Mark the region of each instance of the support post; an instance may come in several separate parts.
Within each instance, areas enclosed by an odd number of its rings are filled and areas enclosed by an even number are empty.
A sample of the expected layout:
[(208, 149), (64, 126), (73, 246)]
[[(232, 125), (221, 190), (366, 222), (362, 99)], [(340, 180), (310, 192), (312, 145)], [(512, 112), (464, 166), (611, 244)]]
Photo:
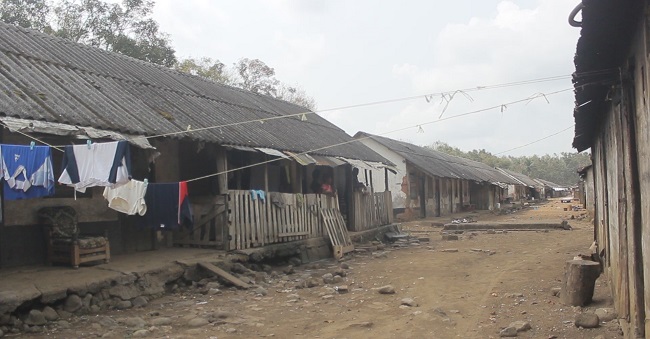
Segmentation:
[(386, 168), (384, 168), (384, 177), (385, 191), (389, 191), (389, 186), (388, 169)]

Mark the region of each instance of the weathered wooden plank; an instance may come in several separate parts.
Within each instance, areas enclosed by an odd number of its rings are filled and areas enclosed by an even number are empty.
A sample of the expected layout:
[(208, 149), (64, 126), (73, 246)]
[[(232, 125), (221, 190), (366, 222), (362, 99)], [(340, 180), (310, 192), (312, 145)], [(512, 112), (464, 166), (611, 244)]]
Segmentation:
[(204, 262), (199, 262), (198, 265), (213, 274), (222, 278), (236, 286), (243, 289), (247, 289), (251, 287), (250, 285), (244, 282), (238, 278), (218, 267), (210, 263)]
[(290, 233), (282, 233), (277, 236), (281, 238), (286, 237), (300, 237), (309, 235), (309, 233), (307, 232), (294, 232)]

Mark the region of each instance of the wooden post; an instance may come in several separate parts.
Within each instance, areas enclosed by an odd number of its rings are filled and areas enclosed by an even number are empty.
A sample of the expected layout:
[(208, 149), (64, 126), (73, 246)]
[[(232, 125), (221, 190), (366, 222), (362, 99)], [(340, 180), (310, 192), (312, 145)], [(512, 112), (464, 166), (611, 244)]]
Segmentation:
[[(218, 173), (219, 172), (227, 172), (227, 152), (223, 146), (217, 146), (216, 163)], [(218, 182), (219, 194), (228, 194), (228, 174), (224, 173), (217, 177)]]
[(384, 176), (385, 191), (390, 191), (389, 188), (389, 183), (388, 172), (389, 172), (387, 168), (384, 168)]
[(268, 161), (268, 157), (265, 153), (264, 158), (264, 162), (265, 160), (264, 167), (264, 190), (265, 192), (269, 192), (269, 185), (268, 166), (268, 162), (265, 161)]
[(600, 274), (600, 263), (587, 260), (570, 260), (566, 262), (565, 273), (562, 285), (561, 295), (560, 296), (563, 303), (570, 306), (585, 306), (591, 302), (594, 294), (595, 282)]
[(373, 178), (372, 171), (370, 171), (370, 192), (373, 193), (374, 193)]

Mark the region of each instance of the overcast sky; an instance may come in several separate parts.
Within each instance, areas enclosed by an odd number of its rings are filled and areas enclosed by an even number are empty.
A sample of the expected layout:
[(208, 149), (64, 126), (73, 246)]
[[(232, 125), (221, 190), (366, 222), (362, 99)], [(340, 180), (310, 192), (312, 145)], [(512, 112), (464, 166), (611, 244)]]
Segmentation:
[[(568, 25), (567, 16), (579, 0), (532, 0), (518, 1), (468, 0), (446, 1), (433, 0), (411, 1), (359, 0), (282, 0), (272, 1), (158, 0), (153, 15), (164, 31), (170, 34), (179, 57), (213, 57), (229, 65), (243, 57), (258, 58), (275, 68), (278, 80), (302, 87), (315, 99), (320, 110), (405, 97), (571, 74), (574, 70), (572, 62), (579, 30)], [(544, 98), (537, 93), (547, 93), (571, 88), (571, 80), (564, 80), (469, 92), (456, 94), (445, 110), (439, 96), (428, 102), (423, 97), (410, 101), (323, 112), (322, 115), (352, 135), (359, 130), (424, 145), (440, 140), (465, 150), (481, 148), (496, 153), (524, 144), (572, 126), (573, 92), (567, 91)], [(571, 152), (572, 129), (544, 141), (507, 153), (511, 155), (523, 155)], [(392, 133), (385, 133), (455, 115), (524, 99), (537, 94), (538, 98), (526, 103), (514, 104), (479, 114), (422, 125), (422, 131), (415, 127)]]

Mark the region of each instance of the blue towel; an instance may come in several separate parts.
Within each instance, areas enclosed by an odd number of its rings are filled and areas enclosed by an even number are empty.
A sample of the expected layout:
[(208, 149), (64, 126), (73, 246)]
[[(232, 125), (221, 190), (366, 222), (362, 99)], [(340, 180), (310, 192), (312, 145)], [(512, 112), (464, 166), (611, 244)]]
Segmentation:
[(4, 199), (9, 200), (28, 199), (54, 195), (54, 188), (55, 184), (51, 156), (51, 151), (49, 146), (33, 146), (35, 147), (16, 145), (0, 145), (0, 158), (2, 162), (2, 176), (5, 180), (4, 185)]

